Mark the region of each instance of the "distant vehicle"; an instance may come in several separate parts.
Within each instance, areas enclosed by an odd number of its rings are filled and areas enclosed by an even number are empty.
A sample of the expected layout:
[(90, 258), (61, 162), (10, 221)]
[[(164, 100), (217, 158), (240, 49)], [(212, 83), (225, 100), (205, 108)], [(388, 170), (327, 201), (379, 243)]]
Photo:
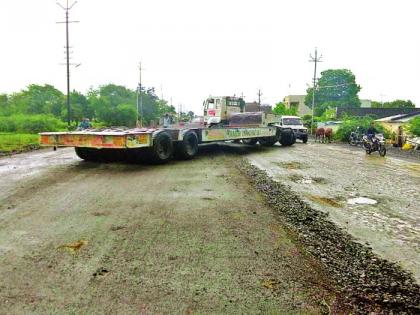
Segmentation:
[(304, 127), (303, 122), (301, 118), (297, 116), (282, 116), (281, 119), (280, 123), (282, 127), (287, 128), (291, 128), (293, 131), (295, 135), (296, 139), (300, 139), (303, 143), (307, 143), (308, 139), (308, 132), (306, 127)]
[(359, 145), (363, 143), (363, 136), (361, 132), (359, 127), (356, 127), (358, 128), (354, 131), (352, 131), (350, 135), (348, 140), (349, 144), (355, 146)]

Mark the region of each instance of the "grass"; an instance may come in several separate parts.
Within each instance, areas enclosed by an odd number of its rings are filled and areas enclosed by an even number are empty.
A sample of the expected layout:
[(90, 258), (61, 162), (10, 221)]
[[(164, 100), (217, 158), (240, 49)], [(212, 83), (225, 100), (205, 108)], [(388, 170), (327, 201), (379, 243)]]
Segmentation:
[(4, 133), (0, 133), (0, 152), (7, 153), (18, 151), (26, 150), (32, 147), (39, 147), (39, 136), (36, 134), (24, 134)]

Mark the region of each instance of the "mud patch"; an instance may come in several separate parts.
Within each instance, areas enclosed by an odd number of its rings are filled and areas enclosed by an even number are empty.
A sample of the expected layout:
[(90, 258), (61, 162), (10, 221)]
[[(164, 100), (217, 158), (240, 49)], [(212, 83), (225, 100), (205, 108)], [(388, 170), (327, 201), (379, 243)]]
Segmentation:
[(84, 246), (88, 244), (88, 241), (86, 240), (80, 240), (73, 243), (65, 244), (58, 247), (56, 248), (59, 249), (65, 249), (73, 253), (77, 252), (78, 251)]
[(201, 197), (202, 200), (207, 200), (208, 201), (215, 200), (215, 198), (211, 197)]
[(116, 231), (120, 230), (125, 229), (125, 226), (121, 226), (115, 225), (117, 226), (113, 225), (115, 226), (111, 226), (110, 230), (112, 231)]
[(91, 275), (95, 278), (99, 276), (103, 276), (107, 274), (109, 271), (105, 268), (101, 267), (99, 268)]
[(92, 215), (95, 216), (99, 217), (102, 216), (106, 216), (110, 215), (106, 212), (93, 212)]
[(313, 195), (307, 195), (308, 199), (319, 204), (339, 208), (341, 207), (341, 204), (339, 202), (339, 200), (331, 198)]
[(273, 162), (273, 164), (277, 165), (283, 168), (285, 168), (289, 170), (293, 170), (304, 169), (309, 168), (309, 166), (300, 162), (296, 161), (290, 161), (288, 162)]

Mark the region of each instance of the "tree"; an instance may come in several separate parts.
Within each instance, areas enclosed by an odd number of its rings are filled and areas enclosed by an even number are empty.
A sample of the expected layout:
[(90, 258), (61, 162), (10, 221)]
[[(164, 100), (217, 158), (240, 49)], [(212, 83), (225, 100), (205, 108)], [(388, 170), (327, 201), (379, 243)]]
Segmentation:
[(274, 108), (273, 111), (273, 113), (280, 116), (285, 115), (297, 116), (297, 109), (294, 107), (290, 108), (286, 108), (286, 107), (283, 102), (278, 102)]
[(416, 136), (420, 136), (420, 117), (414, 117), (408, 124), (408, 131), (412, 134)]
[[(361, 103), (358, 96), (358, 93), (362, 88), (356, 84), (355, 76), (349, 69), (328, 69), (330, 70), (323, 71), (317, 85), (317, 89), (315, 95), (315, 116), (321, 116), (324, 111), (329, 108), (342, 107), (360, 107)], [(306, 97), (305, 98), (305, 104), (311, 108), (312, 106), (313, 88), (308, 88)]]
[(22, 92), (12, 94), (9, 99), (9, 104), (13, 113), (34, 114), (51, 114), (57, 117), (60, 117), (62, 109), (65, 104), (65, 98), (63, 93), (52, 86), (47, 84), (43, 86), (34, 84), (30, 84), (27, 89), (20, 91)]
[(387, 102), (381, 103), (376, 101), (372, 101), (372, 107), (375, 108), (415, 108), (415, 104), (410, 100), (402, 100), (398, 99), (391, 102)]

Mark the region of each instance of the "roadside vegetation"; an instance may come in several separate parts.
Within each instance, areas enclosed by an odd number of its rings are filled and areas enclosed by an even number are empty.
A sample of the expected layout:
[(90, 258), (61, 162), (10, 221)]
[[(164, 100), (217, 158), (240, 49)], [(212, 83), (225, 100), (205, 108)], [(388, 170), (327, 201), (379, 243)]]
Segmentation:
[(415, 136), (420, 136), (420, 117), (417, 117), (413, 119), (407, 124), (407, 130), (412, 134)]
[(38, 138), (38, 134), (20, 134), (4, 133), (0, 133), (0, 153), (6, 153), (6, 154), (19, 151), (23, 151), (31, 149), (38, 148), (39, 147)]

